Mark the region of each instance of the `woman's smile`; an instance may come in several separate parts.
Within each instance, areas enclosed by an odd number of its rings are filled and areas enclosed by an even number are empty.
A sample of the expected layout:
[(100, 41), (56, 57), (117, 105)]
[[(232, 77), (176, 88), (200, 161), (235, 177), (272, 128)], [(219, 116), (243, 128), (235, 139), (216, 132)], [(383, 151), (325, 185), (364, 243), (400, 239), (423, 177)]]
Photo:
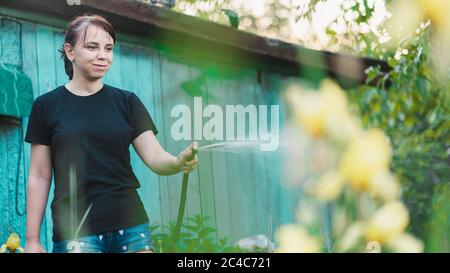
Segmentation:
[(94, 69), (99, 70), (106, 70), (107, 66), (105, 63), (105, 65), (99, 64), (92, 64), (94, 68)]

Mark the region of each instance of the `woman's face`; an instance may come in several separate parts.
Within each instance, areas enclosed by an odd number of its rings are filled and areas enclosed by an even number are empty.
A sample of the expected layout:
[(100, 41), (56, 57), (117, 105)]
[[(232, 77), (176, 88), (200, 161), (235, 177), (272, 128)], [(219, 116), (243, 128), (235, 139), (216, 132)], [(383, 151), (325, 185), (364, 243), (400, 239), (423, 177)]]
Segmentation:
[(93, 81), (97, 80), (103, 77), (109, 69), (112, 63), (114, 42), (111, 36), (105, 30), (93, 25), (87, 27), (85, 39), (84, 41), (81, 34), (74, 48), (67, 44), (65, 45), (67, 57), (72, 60), (74, 73), (87, 79)]

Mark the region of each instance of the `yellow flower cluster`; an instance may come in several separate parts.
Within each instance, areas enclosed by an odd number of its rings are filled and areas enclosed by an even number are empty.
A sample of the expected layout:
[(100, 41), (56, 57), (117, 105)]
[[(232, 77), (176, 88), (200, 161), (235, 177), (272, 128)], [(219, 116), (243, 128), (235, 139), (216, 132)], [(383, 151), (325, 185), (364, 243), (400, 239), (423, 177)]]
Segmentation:
[(302, 91), (298, 86), (292, 85), (287, 91), (287, 98), (292, 107), (295, 118), (303, 129), (315, 138), (327, 138), (337, 141), (345, 147), (338, 170), (333, 170), (322, 176), (317, 185), (312, 191), (322, 201), (333, 201), (339, 196), (347, 181), (356, 191), (368, 191), (378, 197), (391, 200), (397, 198), (399, 191), (399, 186), (395, 179), (389, 171), (389, 166), (392, 154), (388, 139), (381, 130), (373, 129), (366, 132), (359, 126), (357, 120), (349, 112), (347, 99), (343, 90), (335, 83), (327, 79), (321, 83), (319, 91)]
[(281, 227), (278, 231), (277, 238), (279, 243), (279, 247), (274, 251), (281, 253), (316, 253), (320, 251), (319, 244), (315, 237), (310, 236), (306, 230), (302, 226), (293, 224), (289, 224)]
[[(423, 246), (421, 242), (405, 232), (409, 222), (409, 215), (405, 206), (399, 200), (400, 186), (389, 169), (392, 153), (388, 137), (380, 129), (363, 130), (348, 109), (347, 98), (344, 91), (335, 83), (329, 80), (323, 80), (318, 91), (308, 90), (304, 91), (300, 87), (292, 85), (287, 89), (286, 98), (292, 109), (293, 116), (300, 126), (313, 138), (319, 141), (328, 141), (337, 145), (340, 158), (328, 171), (319, 178), (309, 191), (318, 200), (324, 202), (337, 201), (347, 187), (355, 200), (368, 193), (371, 199), (371, 204), (379, 203), (373, 210), (366, 213), (342, 231), (342, 235), (336, 245), (336, 251), (347, 251), (351, 249), (359, 242), (364, 241), (388, 247), (391, 251), (412, 252), (423, 252)], [(280, 244), (278, 252), (297, 252), (319, 250), (318, 241), (310, 237), (305, 230), (297, 225), (284, 226), (279, 230), (278, 237)]]
[(18, 234), (16, 233), (12, 233), (8, 238), (6, 243), (2, 245), (0, 249), (0, 253), (5, 253), (7, 249), (10, 253), (12, 253), (16, 252), (16, 250), (23, 254), (24, 250), (21, 246), (20, 248), (20, 238)]
[(348, 106), (346, 97), (344, 91), (336, 84), (330, 80), (325, 80), (321, 83), (321, 87), (318, 92), (311, 90), (308, 92), (300, 92), (298, 85), (291, 85), (286, 92), (287, 100), (294, 106), (294, 113), (295, 117), (305, 130), (311, 135), (316, 138), (329, 137), (339, 140), (355, 137), (361, 132), (357, 122), (348, 111)]

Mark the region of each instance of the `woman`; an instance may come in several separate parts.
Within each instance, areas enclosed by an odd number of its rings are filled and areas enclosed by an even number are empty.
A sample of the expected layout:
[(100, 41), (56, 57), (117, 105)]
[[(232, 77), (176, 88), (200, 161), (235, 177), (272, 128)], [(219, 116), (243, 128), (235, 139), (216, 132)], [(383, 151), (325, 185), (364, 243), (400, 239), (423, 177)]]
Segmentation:
[(193, 143), (176, 157), (171, 155), (162, 148), (155, 137), (158, 132), (146, 108), (135, 94), (102, 83), (102, 79), (112, 64), (115, 33), (110, 23), (101, 16), (79, 16), (72, 21), (67, 30), (64, 44), (60, 51), (65, 62), (65, 69), (70, 81), (66, 84), (36, 98), (30, 116), (25, 141), (31, 143), (31, 157), (28, 181), (26, 247), (26, 252), (45, 252), (39, 240), (40, 229), (47, 201), (53, 170), (55, 178), (54, 198), (51, 204), (52, 209), (54, 252), (152, 252), (152, 243), (149, 228), (149, 221), (137, 191), (139, 184), (130, 164), (129, 145), (132, 144), (136, 152), (148, 167), (159, 175), (171, 175), (180, 172), (189, 173), (197, 166), (197, 159), (195, 152), (198, 143)]

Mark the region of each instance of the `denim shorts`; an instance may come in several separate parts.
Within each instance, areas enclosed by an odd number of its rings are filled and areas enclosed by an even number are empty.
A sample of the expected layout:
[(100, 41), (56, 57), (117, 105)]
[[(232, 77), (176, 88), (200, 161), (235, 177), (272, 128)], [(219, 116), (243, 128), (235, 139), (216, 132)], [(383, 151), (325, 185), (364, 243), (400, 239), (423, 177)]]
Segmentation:
[(73, 240), (65, 240), (57, 242), (54, 242), (53, 253), (129, 253), (141, 251), (154, 251), (148, 222), (143, 224), (118, 230), (80, 237)]

